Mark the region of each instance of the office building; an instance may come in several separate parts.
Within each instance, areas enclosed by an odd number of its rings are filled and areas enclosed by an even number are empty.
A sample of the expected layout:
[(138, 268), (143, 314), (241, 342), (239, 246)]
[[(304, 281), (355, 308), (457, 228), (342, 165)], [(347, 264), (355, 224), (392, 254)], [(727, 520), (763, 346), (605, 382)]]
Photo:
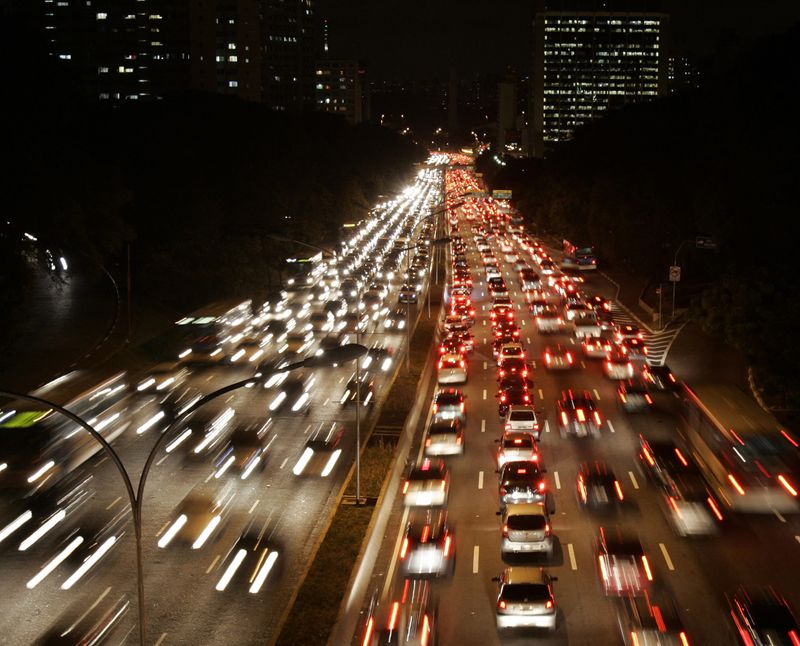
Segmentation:
[(365, 69), (353, 60), (332, 60), (318, 60), (315, 71), (315, 110), (322, 112), (326, 112), (342, 116), (352, 125), (360, 123), (369, 118), (368, 109), (365, 111), (367, 86)]
[(542, 156), (560, 142), (569, 140), (581, 125), (601, 117), (609, 110), (634, 102), (652, 99), (667, 93), (667, 47), (669, 19), (658, 0), (539, 0), (534, 23), (534, 59), (529, 154)]

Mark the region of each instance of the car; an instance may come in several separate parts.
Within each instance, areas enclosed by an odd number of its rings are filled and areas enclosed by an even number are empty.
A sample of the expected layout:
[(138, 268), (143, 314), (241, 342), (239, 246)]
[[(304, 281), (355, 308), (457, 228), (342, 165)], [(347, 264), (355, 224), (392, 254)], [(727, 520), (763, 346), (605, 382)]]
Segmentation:
[(541, 261), (539, 265), (541, 273), (546, 276), (553, 276), (556, 272), (558, 268), (552, 260), (546, 258)]
[(462, 422), (457, 418), (446, 420), (438, 420), (434, 418), (427, 431), (427, 435), (425, 441), (425, 456), (458, 455), (464, 454), (464, 431)]
[(503, 511), (498, 513), (501, 517), (501, 554), (524, 554), (543, 553), (550, 559), (553, 554), (554, 542), (551, 530), (551, 522), (543, 503), (537, 504), (508, 504)]
[(530, 368), (523, 358), (508, 358), (498, 363), (497, 378), (499, 380), (508, 377), (520, 376), (525, 378), (529, 375)]
[(581, 314), (577, 314), (573, 319), (573, 323), (574, 329), (573, 333), (576, 339), (582, 339), (601, 336), (602, 330), (596, 315), (592, 310)]
[(443, 322), (443, 332), (446, 334), (454, 332), (460, 332), (469, 331), (470, 325), (461, 314), (455, 314), (451, 312), (445, 318)]
[(699, 470), (693, 462), (689, 461), (689, 467), (680, 469), (670, 474), (667, 484), (661, 489), (659, 498), (660, 506), (673, 530), (680, 537), (717, 535), (724, 519), (720, 505)]
[(398, 307), (388, 313), (384, 320), (384, 328), (391, 330), (404, 330), (406, 325), (406, 321), (408, 314), (407, 309)]
[(541, 430), (535, 409), (531, 406), (511, 405), (508, 409), (504, 422), (503, 427), (505, 431), (522, 431), (531, 433), (536, 441), (539, 442)]
[(433, 404), (433, 410), (434, 420), (446, 420), (455, 418), (459, 419), (462, 423), (466, 421), (465, 402), (465, 397), (463, 393), (460, 389), (452, 388), (442, 388), (435, 394)]
[(665, 391), (678, 391), (680, 388), (680, 382), (668, 366), (664, 365), (659, 366), (653, 365), (647, 365), (642, 372), (642, 377), (650, 384), (658, 390)]
[[(329, 332), (334, 329), (335, 319), (334, 315), (326, 311), (314, 311), (309, 316), (308, 322), (306, 324), (306, 329), (316, 332)], [(248, 346), (242, 347), (241, 342), (237, 347), (238, 349), (231, 358), (231, 362), (235, 362), (233, 357), (239, 356), (243, 358), (248, 354), (239, 354), (243, 350), (249, 352), (256, 351), (259, 347), (259, 343), (257, 340), (247, 339)]]
[(557, 628), (557, 609), (552, 586), (558, 579), (549, 575), (545, 569), (540, 567), (509, 567), (504, 569), (500, 577), (493, 578), (499, 587), (495, 610), (497, 630), (522, 627), (529, 628), (541, 628), (552, 632)]
[[(275, 387), (275, 394), (268, 405), (268, 409), (271, 413), (282, 412), (309, 414), (310, 410), (311, 397), (316, 381), (316, 376), (313, 372), (303, 376), (290, 375)], [(287, 411), (287, 406), (291, 407)]]
[(552, 346), (546, 346), (543, 352), (543, 359), (546, 370), (567, 370), (574, 367), (574, 357), (572, 352), (559, 344)]
[(662, 591), (654, 592), (644, 597), (626, 596), (621, 598), (617, 607), (617, 621), (624, 646), (641, 646), (645, 645), (662, 646), (689, 646), (690, 642), (672, 597)]
[(623, 324), (618, 326), (615, 333), (617, 342), (621, 344), (624, 339), (635, 339), (633, 338), (643, 339), (643, 333), (638, 326), (631, 324)]
[(490, 319), (493, 325), (497, 324), (500, 321), (514, 321), (515, 315), (513, 305), (507, 304), (502, 304), (494, 303), (490, 312)]
[(607, 359), (609, 355), (613, 352), (615, 348), (613, 340), (607, 332), (601, 332), (600, 336), (587, 336), (583, 338), (581, 345), (584, 356), (595, 359)]
[(437, 380), (439, 384), (462, 384), (467, 382), (467, 364), (462, 354), (445, 354), (440, 357), (437, 365), (438, 369)]
[(476, 311), (471, 304), (454, 304), (451, 309), (451, 314), (461, 316), (463, 322), (470, 326), (474, 325)]
[(577, 437), (599, 437), (603, 421), (592, 396), (588, 391), (578, 392), (567, 390), (562, 392), (562, 397), (557, 402), (557, 413), (559, 426), (562, 437), (573, 435)]
[(412, 577), (427, 576), (447, 576), (453, 573), (455, 566), (455, 537), (447, 522), (447, 511), (440, 509), (413, 509), (409, 516), (399, 554), (399, 559), (403, 575)]
[(537, 329), (540, 334), (560, 332), (564, 327), (564, 320), (557, 308), (553, 305), (546, 305), (535, 317)]
[[(233, 424), (236, 413), (235, 409), (227, 407), (217, 413), (212, 414), (206, 410), (200, 409), (185, 420), (185, 427), (167, 448), (172, 450), (183, 444), (184, 456), (184, 462), (193, 463), (203, 461), (215, 454), (225, 442), (233, 430)], [(191, 436), (191, 441), (184, 445), (183, 440), (188, 440)]]
[(497, 458), (497, 463), (498, 467), (502, 467), (505, 463), (515, 461), (537, 461), (539, 459), (536, 442), (532, 434), (525, 431), (505, 431), (499, 439), (494, 441), (498, 443)]
[(596, 311), (610, 311), (610, 301), (604, 297), (598, 295), (594, 295), (587, 298), (586, 302), (589, 307)]
[(688, 452), (676, 444), (672, 436), (666, 434), (656, 437), (645, 438), (641, 433), (639, 439), (640, 448), (638, 456), (644, 471), (650, 481), (663, 488), (669, 488), (671, 481), (675, 474), (685, 471), (694, 471), (698, 467), (690, 460)]
[(323, 422), (316, 425), (305, 444), (303, 450), (292, 469), (292, 473), (296, 476), (307, 475), (311, 473), (317, 474), (322, 477), (328, 477), (333, 470), (342, 452), (340, 445), (344, 435), (344, 426), (337, 422)]
[(295, 329), (287, 334), (282, 344), (279, 344), (278, 351), (279, 354), (287, 353), (290, 354), (301, 354), (309, 350), (314, 340), (314, 333), (310, 330), (303, 331)]
[(492, 305), (501, 305), (512, 306), (513, 302), (509, 296), (492, 296)]
[(400, 288), (398, 295), (398, 302), (402, 304), (414, 304), (418, 302), (418, 292), (416, 287), (405, 284)]
[(573, 321), (576, 317), (586, 315), (591, 311), (586, 304), (579, 300), (573, 299), (564, 306), (564, 318), (568, 321)]
[(726, 595), (729, 606), (729, 614), (735, 627), (740, 644), (747, 646), (769, 646), (776, 645), (797, 646), (800, 642), (800, 629), (787, 600), (772, 587), (746, 587), (742, 586), (733, 593)]
[(629, 379), (634, 376), (634, 370), (633, 365), (628, 356), (618, 349), (616, 349), (611, 352), (603, 363), (603, 370), (605, 375), (610, 379), (614, 380)]
[(631, 361), (637, 361), (642, 362), (646, 361), (649, 351), (644, 341), (638, 338), (624, 338), (619, 346)]
[(529, 384), (529, 380), (520, 377), (518, 378), (506, 378), (500, 381), (498, 385), (499, 388), (496, 396), (498, 400), (498, 415), (502, 420), (507, 414), (510, 406), (515, 405), (530, 406), (532, 399), (528, 388)]
[(543, 313), (550, 303), (542, 295), (532, 292), (526, 292), (526, 298), (528, 302), (530, 313), (535, 317)]
[(404, 505), (408, 507), (433, 507), (446, 505), (449, 491), (449, 473), (443, 461), (424, 458), (420, 464), (412, 468), (404, 482), (402, 489)]
[(649, 410), (653, 403), (653, 399), (649, 393), (646, 382), (641, 378), (632, 378), (634, 379), (620, 380), (617, 392), (617, 397), (619, 405), (625, 412), (640, 412)]
[(485, 267), (486, 278), (489, 279), (496, 277), (501, 277), (501, 273), (496, 264), (487, 264)]
[(347, 383), (339, 400), (342, 407), (356, 404), (359, 397), (362, 406), (370, 406), (374, 404), (375, 388), (375, 382), (367, 370), (360, 371), (358, 382), (357, 383), (355, 371), (352, 373)]
[(466, 352), (472, 352), (474, 348), (474, 337), (468, 329), (457, 329), (447, 333), (447, 338), (455, 338), (464, 348)]
[(438, 611), (435, 599), (431, 591), (431, 584), (427, 579), (412, 578), (406, 580), (402, 597), (389, 603), (383, 611), (379, 609), (368, 617), (358, 643), (362, 646), (433, 646), (437, 641)]
[(162, 363), (154, 366), (138, 384), (136, 388), (136, 392), (143, 395), (156, 395), (162, 401), (166, 398), (176, 389), (184, 384), (190, 375), (189, 370), (177, 363)]
[(442, 356), (452, 354), (463, 356), (466, 354), (467, 350), (464, 344), (456, 336), (450, 335), (446, 335), (442, 340), (439, 347), (439, 356)]
[(263, 471), (265, 466), (267, 453), (276, 436), (270, 433), (272, 421), (263, 423), (257, 422), (235, 428), (223, 449), (219, 452), (214, 461), (216, 471), (214, 475), (217, 479), (227, 471), (238, 474), (241, 480), (245, 480), (256, 470)]
[[(360, 309), (365, 309), (369, 311), (376, 311), (379, 309), (384, 297), (382, 294), (382, 290), (368, 290), (362, 294)], [(417, 291), (412, 290), (415, 295)], [(408, 289), (404, 284), (404, 288)]]
[(602, 461), (580, 463), (576, 482), (576, 486), (578, 503), (584, 508), (597, 512), (606, 512), (618, 510), (624, 502), (624, 493), (620, 483), (611, 469)]
[(643, 595), (651, 588), (654, 578), (652, 566), (637, 536), (616, 526), (600, 527), (598, 536), (594, 541), (595, 560), (598, 568), (598, 574), (602, 591), (608, 596)]
[(500, 284), (496, 284), (490, 283), (488, 289), (489, 293), (492, 298), (508, 297), (509, 293), (508, 289), (505, 283)]
[(513, 461), (507, 462), (499, 469), (499, 484), (498, 489), (501, 509), (509, 504), (518, 503), (545, 503), (547, 499), (546, 484), (544, 477), (544, 470), (539, 461)]
[(616, 328), (616, 323), (614, 315), (611, 311), (601, 310), (596, 312), (597, 319), (602, 331), (608, 331), (615, 332)]
[[(256, 530), (251, 522), (231, 547), (217, 570), (222, 573), (215, 586), (216, 592), (226, 592), (231, 584), (246, 588), (250, 594), (256, 594), (262, 590), (270, 573), (276, 571), (280, 550), (277, 546), (264, 539), (262, 532)], [(272, 578), (277, 578), (277, 574)]]
[(172, 518), (158, 538), (157, 545), (160, 549), (165, 549), (171, 544), (179, 543), (185, 545), (190, 545), (192, 549), (199, 549), (219, 534), (226, 519), (232, 508), (235, 492), (232, 487), (230, 481), (218, 491), (212, 492), (200, 486), (196, 487), (181, 501), (172, 514)]
[(501, 346), (498, 356), (498, 363), (502, 362), (510, 358), (516, 358), (525, 359), (525, 353), (524, 349), (520, 343), (508, 343)]
[(541, 281), (537, 273), (532, 269), (526, 268), (519, 271), (519, 282), (522, 290), (527, 292), (541, 288)]

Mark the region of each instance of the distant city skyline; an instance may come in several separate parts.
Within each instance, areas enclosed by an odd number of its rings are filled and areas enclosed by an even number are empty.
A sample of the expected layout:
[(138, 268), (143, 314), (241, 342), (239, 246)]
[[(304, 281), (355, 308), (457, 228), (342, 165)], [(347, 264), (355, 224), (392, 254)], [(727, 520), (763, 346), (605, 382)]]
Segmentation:
[[(377, 3), (360, 0), (317, 0), (318, 14), (328, 20), (331, 54), (338, 57), (357, 58), (367, 63), (372, 78), (411, 79), (446, 77), (451, 66), (464, 75), (476, 73), (502, 73), (509, 65), (521, 71), (529, 67), (533, 33), (532, 22), (536, 4), (529, 0), (509, 0), (490, 6), (477, 0), (425, 3), (418, 0), (387, 0)], [(768, 1), (759, 4), (755, 11), (752, 3), (732, 3), (719, 0), (665, 0), (664, 7), (671, 16), (672, 43), (677, 54), (699, 58), (712, 55), (721, 40), (734, 47), (768, 34), (781, 32), (800, 22), (800, 3)]]

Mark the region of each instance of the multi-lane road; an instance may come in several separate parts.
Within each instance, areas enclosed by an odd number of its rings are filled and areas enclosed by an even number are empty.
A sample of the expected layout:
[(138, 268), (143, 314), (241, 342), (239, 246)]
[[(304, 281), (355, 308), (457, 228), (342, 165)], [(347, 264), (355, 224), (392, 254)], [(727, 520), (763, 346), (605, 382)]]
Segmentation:
[[(639, 436), (677, 434), (676, 398), (669, 392), (655, 392), (653, 407), (644, 413), (625, 413), (617, 404), (617, 384), (604, 375), (599, 360), (586, 358), (570, 333), (539, 335), (510, 261), (506, 261), (499, 245), (503, 237), (513, 242), (514, 253), (534, 264), (526, 250), (510, 235), (489, 239), (517, 310), (522, 342), (533, 368), (531, 393), (543, 427), (539, 450), (555, 512), (551, 518), (556, 547), (552, 558), (501, 558), (496, 443), (502, 432), (497, 405), (497, 369), (492, 353), (491, 297), (487, 290), (482, 259), (474, 240), (472, 224), (460, 211), (458, 231), (467, 242), (467, 258), (475, 282), (472, 298), (477, 311), (474, 325), (475, 351), (468, 355), (469, 381), (463, 386), (467, 414), (464, 455), (446, 458), (451, 478), (447, 505), (448, 521), (454, 529), (457, 559), (454, 573), (432, 583), (438, 602), (438, 644), (544, 643), (581, 645), (622, 643), (617, 617), (619, 600), (603, 596), (592, 542), (602, 525), (621, 525), (639, 536), (652, 565), (655, 590), (674, 597), (691, 643), (709, 645), (735, 644), (724, 595), (740, 585), (773, 585), (796, 605), (800, 602), (800, 518), (778, 513), (727, 518), (719, 535), (694, 538), (679, 538), (668, 525), (655, 487), (649, 483), (639, 462)], [(559, 626), (553, 634), (524, 630), (499, 633), (495, 627), (496, 583), (492, 581), (507, 565), (544, 565), (558, 580), (555, 585)], [(622, 486), (625, 500), (621, 512), (610, 516), (595, 516), (578, 505), (576, 483), (578, 464), (603, 460), (613, 469)], [(561, 437), (555, 403), (565, 388), (592, 393), (605, 420), (598, 439)], [(371, 588), (384, 605), (402, 596), (404, 581), (397, 568), (398, 550), (408, 514), (399, 498), (374, 571)], [(550, 372), (543, 366), (543, 346), (557, 343), (570, 347), (577, 361), (571, 370)], [(615, 291), (604, 277), (587, 271), (580, 290), (612, 299)], [(415, 445), (408, 460), (421, 458), (422, 444)], [(354, 636), (354, 644), (363, 639), (363, 622)]]
[[(292, 412), (290, 405), (270, 410), (282, 386), (242, 388), (210, 403), (190, 424), (195, 434), (170, 452), (159, 452), (147, 484), (142, 527), (148, 636), (150, 643), (263, 644), (276, 636), (275, 632), (356, 456), (355, 403), (341, 405), (354, 365), (315, 369), (308, 413)], [(5, 593), (0, 600), (0, 643), (30, 643), (50, 630), (75, 636), (86, 622), (104, 614), (116, 643), (138, 641), (133, 531), (126, 493), (112, 463), (99, 453), (74, 472), (91, 478), (83, 487), (92, 498), (69, 518), (70, 529), (57, 522), (35, 545), (23, 551), (18, 546), (36, 527), (38, 516), (15, 527), (21, 508), (37, 505), (3, 493), (0, 521), (0, 569)], [(422, 248), (412, 248), (430, 237), (437, 203), (441, 200), (441, 170), (424, 171), (402, 196), (377, 207), (338, 251), (338, 260), (325, 260), (325, 270), (315, 273), (311, 284), (288, 291), (279, 305), (260, 313), (254, 325), (251, 313), (217, 334), (226, 358), (217, 365), (186, 365), (191, 373), (181, 386), (204, 394), (253, 375), (256, 365), (243, 358), (234, 364), (236, 334), (266, 340), (259, 362), (290, 355), (277, 334), (268, 334), (270, 320), (286, 320), (287, 309), (300, 329), (329, 301), (336, 301), (345, 279), (354, 278), (358, 295), (345, 295), (348, 313), (371, 318), (357, 340), (365, 345), (391, 349), (392, 354), (362, 358), (362, 371), (375, 381), (374, 396), (362, 392), (362, 430), (370, 424), (405, 348), (406, 331), (385, 322), (397, 307), (405, 269)], [(213, 465), (215, 450), (194, 457), (189, 447), (210, 419), (230, 408), (234, 413), (221, 435), (251, 424), (269, 425), (264, 467), (242, 480), (240, 471)], [(126, 428), (112, 443), (136, 485), (139, 473), (164, 421), (151, 422), (160, 409), (153, 398), (137, 395), (132, 386), (123, 416), (116, 420)], [(204, 518), (221, 517), (215, 531), (197, 546), (166, 539), (189, 493), (225, 497), (225, 505)], [(315, 430), (337, 423), (344, 431), (337, 446), (339, 459), (310, 460), (301, 471), (298, 465)], [(254, 562), (242, 561), (241, 570), (224, 586), (220, 583), (236, 557), (242, 533), (259, 541)], [(251, 570), (267, 562), (270, 571), (257, 593), (252, 592)], [(418, 280), (425, 295), (430, 256), (420, 259)], [(394, 248), (397, 267), (391, 277), (378, 273)], [(303, 354), (314, 354), (326, 332), (316, 332)], [(355, 342), (357, 334), (345, 328), (336, 340)], [(85, 573), (65, 589), (65, 584), (86, 562)], [(419, 306), (410, 304), (408, 320), (414, 322)], [(108, 551), (95, 564), (91, 557), (101, 548)], [(145, 375), (128, 375), (133, 385)], [(336, 316), (335, 325), (339, 328), (344, 315)], [(58, 388), (48, 394), (58, 400)], [(21, 432), (3, 427), (2, 433)]]

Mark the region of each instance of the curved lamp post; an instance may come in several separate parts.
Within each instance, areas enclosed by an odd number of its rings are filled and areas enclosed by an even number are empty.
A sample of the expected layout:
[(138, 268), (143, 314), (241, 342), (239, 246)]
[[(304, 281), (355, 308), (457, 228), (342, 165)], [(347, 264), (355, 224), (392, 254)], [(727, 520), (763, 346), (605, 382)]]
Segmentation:
[[(146, 625), (141, 526), (143, 497), (147, 477), (157, 453), (177, 426), (177, 423), (205, 404), (227, 393), (260, 382), (266, 375), (262, 374), (258, 377), (253, 377), (235, 382), (206, 395), (172, 421), (165, 431), (160, 435), (149, 453), (139, 479), (138, 487), (135, 491), (129, 474), (115, 450), (99, 432), (83, 419), (63, 407), (42, 398), (12, 391), (0, 390), (0, 395), (12, 399), (25, 401), (45, 406), (60, 413), (87, 431), (97, 441), (114, 464), (124, 483), (131, 507), (134, 527), (137, 569), (137, 583), (139, 618), (139, 636), (141, 646), (146, 644)], [(358, 359), (367, 352), (367, 348), (358, 344), (346, 344), (306, 359), (274, 369), (269, 374), (291, 371), (300, 368), (318, 368), (332, 366)]]

